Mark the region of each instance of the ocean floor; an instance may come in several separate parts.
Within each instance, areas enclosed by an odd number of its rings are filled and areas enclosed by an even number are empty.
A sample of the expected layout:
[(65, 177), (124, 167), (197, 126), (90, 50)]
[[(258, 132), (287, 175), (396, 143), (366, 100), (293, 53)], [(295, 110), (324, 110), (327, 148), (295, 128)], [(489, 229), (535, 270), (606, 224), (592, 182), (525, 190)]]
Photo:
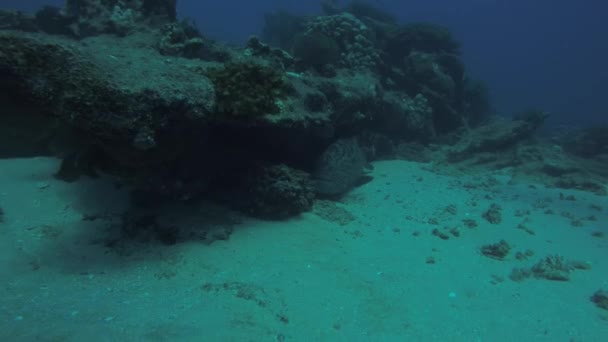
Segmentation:
[[(0, 228), (0, 341), (535, 341), (605, 341), (608, 335), (608, 311), (596, 307), (589, 298), (599, 289), (608, 290), (608, 198), (571, 190), (549, 189), (539, 184), (512, 182), (508, 172), (467, 175), (431, 172), (431, 165), (399, 161), (374, 162), (373, 181), (354, 190), (339, 203), (320, 202), (312, 212), (284, 222), (268, 222), (246, 218), (203, 202), (165, 208), (157, 213), (162, 220), (203, 236), (171, 245), (139, 241), (118, 241), (115, 237), (128, 204), (127, 191), (110, 179), (82, 179), (71, 184), (53, 179), (60, 161), (49, 158), (0, 160), (0, 206), (4, 212)], [(548, 257), (551, 262), (569, 264), (561, 274), (570, 278), (566, 281), (548, 280), (529, 268)], [(511, 248), (503, 259), (484, 256), (481, 247), (504, 240)], [(517, 274), (524, 278), (513, 280), (510, 276), (514, 268), (528, 269)]]

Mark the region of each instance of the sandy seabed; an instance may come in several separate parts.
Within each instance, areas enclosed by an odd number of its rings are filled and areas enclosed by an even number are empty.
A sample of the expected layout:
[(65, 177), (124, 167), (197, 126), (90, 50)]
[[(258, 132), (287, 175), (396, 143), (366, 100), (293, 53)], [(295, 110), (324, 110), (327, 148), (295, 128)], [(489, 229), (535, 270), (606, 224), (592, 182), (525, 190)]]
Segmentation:
[[(173, 245), (135, 242), (121, 244), (120, 249), (107, 247), (110, 234), (120, 226), (121, 216), (128, 206), (127, 189), (116, 187), (111, 179), (83, 179), (69, 184), (52, 177), (60, 161), (49, 158), (0, 160), (0, 206), (5, 213), (0, 228), (0, 341), (493, 341), (608, 341), (608, 311), (596, 307), (589, 299), (598, 289), (608, 289), (608, 198), (571, 190), (550, 189), (538, 184), (512, 182), (508, 172), (451, 176), (430, 172), (428, 165), (401, 161), (374, 162), (373, 181), (351, 192), (340, 202), (287, 221), (273, 223), (243, 217), (235, 224), (229, 239), (206, 242), (194, 239)], [(550, 255), (591, 265), (591, 269), (571, 271), (568, 282), (534, 278), (514, 282), (509, 276), (514, 268), (528, 268)], [(169, 207), (158, 215), (193, 230), (209, 228), (207, 203)], [(482, 255), (480, 247), (504, 240), (513, 248), (502, 261)], [(500, 206), (501, 222), (493, 224), (482, 217), (492, 203)]]

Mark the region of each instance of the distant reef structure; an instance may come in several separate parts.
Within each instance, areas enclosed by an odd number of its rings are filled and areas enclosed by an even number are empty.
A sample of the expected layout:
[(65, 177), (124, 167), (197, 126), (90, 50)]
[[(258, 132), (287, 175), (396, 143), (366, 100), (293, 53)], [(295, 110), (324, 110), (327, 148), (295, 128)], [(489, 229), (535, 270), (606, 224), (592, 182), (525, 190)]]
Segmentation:
[[(368, 180), (368, 162), (386, 158), (405, 158), (464, 168), (487, 167), (519, 167), (525, 175), (535, 174), (552, 185), (605, 192), (605, 172), (592, 172), (574, 158), (606, 161), (606, 131), (589, 131), (554, 144), (565, 147), (559, 150), (538, 144), (533, 135), (547, 115), (535, 110), (509, 121), (494, 117), (485, 85), (468, 77), (460, 55), (461, 47), (446, 28), (428, 23), (398, 23), (396, 19), (367, 3), (356, 1), (342, 8), (327, 0), (323, 15), (304, 17), (285, 12), (268, 13), (260, 38), (253, 37), (242, 47), (230, 47), (206, 37), (189, 21), (176, 19), (176, 0), (67, 0), (64, 8), (45, 7), (32, 16), (0, 9), (0, 106), (0, 156), (54, 155), (64, 160), (56, 176), (69, 182), (84, 174), (94, 176), (101, 172), (117, 176), (145, 198), (184, 200), (207, 197), (231, 205), (251, 215), (272, 219), (282, 219), (311, 209), (315, 198), (336, 198)], [(579, 139), (593, 139), (588, 151), (580, 151)]]

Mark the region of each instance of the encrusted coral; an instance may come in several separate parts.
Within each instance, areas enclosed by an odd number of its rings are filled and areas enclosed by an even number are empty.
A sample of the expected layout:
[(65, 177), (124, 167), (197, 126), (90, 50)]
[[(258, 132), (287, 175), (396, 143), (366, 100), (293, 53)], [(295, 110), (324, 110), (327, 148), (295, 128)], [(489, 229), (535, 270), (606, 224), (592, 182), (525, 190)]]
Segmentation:
[(125, 35), (134, 28), (136, 23), (140, 18), (141, 14), (137, 12), (130, 8), (122, 7), (118, 4), (113, 7), (109, 20), (110, 27), (119, 35)]
[(428, 101), (422, 94), (418, 94), (413, 98), (407, 96), (403, 98), (401, 105), (407, 116), (406, 121), (407, 129), (415, 131), (418, 130), (425, 130), (432, 129), (433, 109), (429, 106)]
[(321, 16), (314, 19), (307, 23), (307, 27), (304, 35), (312, 37), (323, 37), (323, 39), (329, 39), (337, 45), (340, 54), (339, 59), (340, 66), (357, 69), (358, 68), (372, 68), (376, 66), (380, 59), (379, 54), (376, 50), (372, 39), (373, 33), (365, 24), (350, 13), (341, 13), (343, 14), (328, 16)]
[(112, 1), (86, 0), (67, 0), (65, 10), (67, 15), (78, 18), (74, 27), (75, 35), (80, 36), (84, 36), (95, 35), (103, 33), (112, 33), (120, 35), (125, 35), (134, 27), (136, 22), (141, 19), (141, 13), (136, 10), (141, 6), (140, 1), (124, 1), (120, 0)]
[(570, 273), (575, 270), (587, 270), (591, 269), (591, 264), (587, 262), (565, 260), (561, 255), (549, 255), (540, 260), (530, 268), (514, 268), (510, 276), (511, 279), (519, 282), (531, 277), (555, 281), (570, 281)]
[(187, 58), (196, 57), (197, 53), (200, 51), (204, 44), (203, 40), (195, 27), (186, 21), (185, 21), (166, 24), (161, 30), (161, 35), (158, 48), (161, 54), (165, 55), (186, 57)]
[(281, 164), (279, 165), (257, 165), (249, 175), (250, 184), (249, 193), (252, 197), (250, 201), (249, 212), (257, 216), (272, 219), (282, 219), (311, 210), (314, 198), (313, 186), (308, 174)]
[(494, 259), (503, 260), (509, 253), (511, 246), (504, 240), (499, 241), (501, 242), (485, 245), (481, 247), (481, 253), (486, 256)]
[(293, 67), (295, 62), (294, 57), (287, 52), (279, 48), (275, 48), (271, 46), (261, 42), (257, 37), (253, 36), (247, 41), (246, 48), (243, 52), (245, 56), (253, 56), (259, 58), (267, 59), (272, 64), (280, 65), (282, 69), (287, 69)]
[(533, 275), (537, 278), (542, 278), (550, 280), (565, 281), (570, 280), (570, 272), (574, 270), (581, 269), (583, 270), (590, 269), (590, 264), (588, 263), (577, 261), (567, 261), (562, 256), (556, 255), (549, 255), (540, 261), (531, 268)]
[(308, 173), (290, 167), (283, 164), (271, 164), (263, 162), (255, 162), (250, 164), (246, 164), (238, 174), (228, 174), (226, 181), (230, 183), (230, 187), (222, 188), (218, 197), (224, 200), (230, 205), (253, 216), (268, 219), (284, 219), (311, 210), (315, 198), (313, 184)]
[(292, 90), (291, 86), (284, 78), (283, 73), (269, 66), (253, 62), (230, 62), (219, 68), (209, 69), (208, 78), (213, 82), (216, 92), (217, 113), (236, 117), (247, 118), (257, 117), (268, 114), (275, 114), (280, 112), (282, 104), (281, 99), (287, 96)]

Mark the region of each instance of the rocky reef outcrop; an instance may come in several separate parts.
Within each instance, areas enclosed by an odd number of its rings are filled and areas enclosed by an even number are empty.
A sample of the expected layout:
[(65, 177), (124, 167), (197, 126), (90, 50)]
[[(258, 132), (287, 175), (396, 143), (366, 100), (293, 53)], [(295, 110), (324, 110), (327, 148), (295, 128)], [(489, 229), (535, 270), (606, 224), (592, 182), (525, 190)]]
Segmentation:
[(492, 150), (511, 149), (529, 139), (542, 122), (529, 119), (482, 125), (490, 116), (491, 109), (484, 84), (467, 78), (460, 56), (460, 46), (445, 28), (430, 24), (399, 24), (389, 15), (355, 6), (326, 6), (324, 16), (301, 17), (282, 12), (268, 15), (262, 39), (252, 37), (244, 47), (228, 47), (201, 34), (192, 23), (176, 19), (175, 0), (69, 0), (63, 9), (44, 7), (34, 16), (0, 10), (0, 85), (3, 107), (15, 109), (0, 115), (4, 131), (22, 132), (21, 147), (7, 136), (0, 137), (14, 147), (1, 154), (52, 154), (64, 159), (57, 176), (68, 181), (100, 172), (115, 174), (143, 195), (185, 200), (201, 197), (214, 197), (253, 215), (278, 220), (310, 209), (315, 196), (336, 197), (368, 179), (364, 169), (369, 161), (399, 155), (405, 144), (458, 143), (444, 152), (448, 162), (462, 162)]

